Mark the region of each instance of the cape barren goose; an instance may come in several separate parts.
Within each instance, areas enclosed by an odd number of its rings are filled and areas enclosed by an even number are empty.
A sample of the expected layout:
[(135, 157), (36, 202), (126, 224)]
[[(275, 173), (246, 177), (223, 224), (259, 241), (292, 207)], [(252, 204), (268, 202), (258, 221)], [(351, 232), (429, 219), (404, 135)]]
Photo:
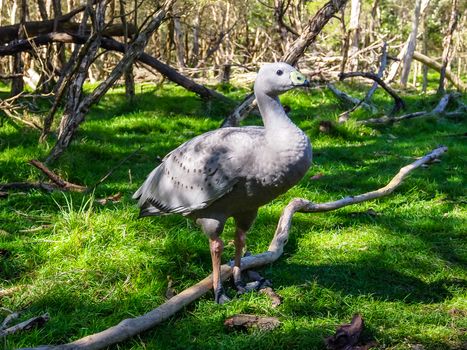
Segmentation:
[(223, 291), (220, 275), (221, 255), (223, 251), (223, 243), (220, 237), (227, 219), (233, 217), (236, 225), (235, 246), (236, 250), (233, 271), (235, 285), (241, 290), (242, 286), (240, 265), (247, 232), (254, 222), (259, 207), (269, 202), (296, 184), (306, 173), (311, 163), (312, 153), (310, 142), (305, 133), (291, 122), (277, 96), (293, 88), (310, 85), (305, 76), (286, 63), (269, 63), (260, 68), (254, 86), (254, 92), (263, 121), (264, 127), (228, 127), (215, 130), (200, 135), (176, 148), (164, 158), (161, 164), (154, 169), (133, 196), (138, 202), (140, 209), (140, 217), (162, 215), (176, 213), (192, 218), (198, 224), (209, 239), (213, 270), (213, 287), (217, 304), (229, 300)]

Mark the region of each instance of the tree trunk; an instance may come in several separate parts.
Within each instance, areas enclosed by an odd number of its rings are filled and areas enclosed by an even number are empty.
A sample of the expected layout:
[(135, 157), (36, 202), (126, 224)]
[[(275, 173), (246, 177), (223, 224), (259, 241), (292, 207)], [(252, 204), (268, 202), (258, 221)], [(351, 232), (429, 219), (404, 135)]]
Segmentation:
[[(426, 56), (428, 55), (428, 31), (426, 13), (424, 13), (422, 17), (423, 34), (422, 39), (422, 54)], [(422, 63), (422, 92), (425, 93), (427, 92), (428, 78), (428, 67), (426, 64)]]
[(190, 61), (191, 66), (195, 66), (198, 64), (200, 53), (199, 37), (200, 31), (201, 19), (201, 15), (204, 7), (200, 7), (197, 12), (194, 19), (193, 28), (193, 44)]
[[(20, 94), (24, 89), (24, 82), (23, 78), (24, 70), (24, 64), (21, 53), (19, 53), (14, 56), (13, 61), (13, 68), (12, 73), (13, 75), (17, 74), (19, 76), (12, 78), (11, 89), (11, 95), (14, 96)], [(19, 7), (20, 24), (18, 28), (18, 40), (25, 38), (26, 35), (24, 25), (26, 23), (27, 7), (27, 0), (21, 0), (21, 3)]]
[[(351, 57), (358, 52), (359, 47), (360, 35), (360, 24), (359, 22), (360, 18), (360, 14), (361, 4), (360, 0), (351, 0), (351, 5), (350, 20), (348, 32), (349, 42), (349, 50), (348, 55)], [(358, 70), (358, 57), (354, 56), (349, 62), (350, 70), (354, 71)]]
[(405, 54), (403, 58), (403, 65), (400, 82), (404, 89), (407, 85), (408, 79), (411, 67), (411, 63), (416, 46), (416, 42), (418, 30), (421, 7), (422, 0), (416, 0), (413, 20), (412, 23), (412, 30), (409, 36), (407, 47)]
[(178, 66), (181, 67), (186, 67), (185, 60), (185, 54), (183, 37), (183, 33), (180, 21), (180, 18), (176, 16), (173, 17), (174, 39), (175, 44)]
[(452, 0), (452, 6), (449, 24), (448, 28), (447, 33), (443, 40), (443, 47), (442, 60), (440, 74), (439, 84), (437, 92), (439, 94), (444, 93), (445, 90), (444, 85), (446, 74), (447, 67), (450, 59), (451, 49), (452, 35), (456, 28), (458, 20), (459, 15), (458, 4), (458, 0)]
[[(133, 63), (124, 71), (125, 85), (125, 94), (128, 101), (133, 101), (135, 94), (135, 87), (133, 71)], [(127, 48), (129, 43), (128, 22), (126, 18), (125, 8), (126, 0), (119, 0), (120, 10), (120, 16), (122, 24), (124, 28), (124, 40), (125, 48)]]

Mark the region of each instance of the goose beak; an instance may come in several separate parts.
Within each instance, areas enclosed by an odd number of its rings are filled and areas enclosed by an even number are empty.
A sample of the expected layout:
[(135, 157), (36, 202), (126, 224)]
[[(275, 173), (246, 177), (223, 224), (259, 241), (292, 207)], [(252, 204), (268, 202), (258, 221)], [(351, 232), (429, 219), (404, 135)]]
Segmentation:
[(307, 78), (301, 73), (297, 71), (294, 71), (290, 73), (290, 79), (294, 87), (308, 87), (311, 85), (310, 84)]

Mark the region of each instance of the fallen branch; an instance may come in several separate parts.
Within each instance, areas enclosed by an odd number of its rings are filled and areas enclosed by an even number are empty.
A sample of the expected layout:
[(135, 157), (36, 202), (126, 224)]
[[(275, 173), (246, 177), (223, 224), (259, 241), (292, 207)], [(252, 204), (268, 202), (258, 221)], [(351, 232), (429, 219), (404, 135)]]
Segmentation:
[[(441, 64), (427, 56), (415, 51), (412, 58), (422, 63), (428, 67), (438, 72), (441, 72), (442, 66)], [(461, 91), (467, 91), (467, 85), (462, 82), (459, 78), (448, 69), (445, 70), (446, 78), (455, 86), (457, 90)]]
[[(297, 198), (292, 200), (284, 209), (278, 223), (274, 237), (269, 246), (268, 251), (259, 254), (244, 257), (241, 261), (242, 271), (263, 266), (274, 262), (280, 257), (288, 240), (292, 219), (295, 212), (324, 212), (337, 209), (349, 205), (385, 196), (391, 193), (399, 186), (409, 173), (423, 164), (430, 163), (447, 151), (447, 147), (442, 146), (434, 150), (425, 156), (402, 168), (394, 178), (384, 187), (378, 190), (355, 196), (350, 196), (336, 201), (319, 204), (315, 204), (305, 199)], [(126, 319), (116, 325), (98, 333), (87, 336), (67, 344), (55, 346), (50, 345), (40, 346), (36, 348), (28, 348), (22, 350), (69, 350), (73, 349), (88, 350), (95, 350), (104, 348), (122, 341), (154, 327), (170, 317), (180, 310), (206, 293), (212, 288), (212, 277), (210, 275), (191, 287), (174, 296), (163, 304), (142, 316)], [(232, 268), (230, 264), (223, 264), (221, 268), (221, 278), (223, 282), (232, 275)]]
[(48, 192), (54, 191), (55, 190), (60, 188), (57, 185), (48, 183), (38, 182), (14, 182), (12, 183), (8, 183), (0, 184), (0, 190), (3, 191), (12, 191), (10, 190), (19, 191), (28, 191), (36, 189), (37, 190), (42, 190)]
[(34, 327), (42, 327), (45, 323), (49, 321), (50, 317), (47, 313), (40, 316), (34, 317), (28, 320), (22, 322), (13, 326), (0, 331), (0, 337), (4, 337), (11, 334), (16, 333), (20, 331), (30, 330)]
[(89, 189), (87, 187), (71, 183), (63, 179), (45, 166), (43, 163), (37, 160), (32, 160), (28, 162), (43, 172), (53, 183), (41, 182), (16, 182), (10, 183), (0, 184), (0, 190), (3, 191), (15, 190), (18, 191), (42, 190), (47, 192), (51, 192), (55, 190), (65, 191), (80, 192), (85, 192)]
[(33, 159), (29, 161), (29, 165), (30, 164), (34, 166), (40, 170), (60, 189), (66, 191), (79, 192), (83, 192), (87, 191), (87, 187), (71, 183), (63, 179), (56, 174), (45, 166), (42, 162)]
[(390, 113), (391, 115), (396, 113), (400, 110), (405, 108), (405, 104), (403, 100), (399, 97), (395, 91), (391, 88), (376, 74), (368, 72), (350, 72), (344, 73), (339, 74), (340, 80), (343, 80), (350, 77), (364, 77), (373, 80), (379, 84), (394, 100), (395, 104), (391, 112)]
[[(225, 96), (196, 82), (180, 73), (169, 65), (165, 64), (149, 54), (142, 52), (137, 58), (138, 61), (147, 65), (155, 69), (161, 74), (169, 80), (197, 94), (204, 99), (208, 99), (215, 98), (225, 102), (231, 103), (231, 100)], [(0, 46), (0, 56), (13, 55), (20, 52), (32, 50), (34, 46), (43, 46), (55, 42), (64, 43), (85, 44), (88, 40), (90, 36), (72, 34), (61, 32), (52, 32), (30, 39), (25, 39), (14, 42), (4, 46)], [(103, 37), (100, 44), (103, 49), (125, 53), (125, 44), (109, 37)]]
[[(350, 114), (354, 112), (357, 109), (362, 106), (371, 106), (371, 112), (374, 113), (376, 112), (376, 108), (371, 104), (371, 100), (374, 93), (378, 87), (378, 82), (375, 81), (372, 86), (363, 99), (353, 106), (351, 109), (340, 114), (338, 120), (339, 123), (344, 123), (350, 118)], [(387, 44), (388, 43), (384, 42), (382, 48), (382, 52), (380, 60), (380, 64), (379, 69), (377, 75), (381, 79), (387, 64)]]
[(388, 124), (402, 121), (403, 120), (411, 119), (421, 117), (435, 116), (440, 114), (444, 112), (450, 100), (454, 96), (449, 93), (443, 96), (440, 100), (436, 107), (431, 111), (420, 111), (406, 114), (401, 116), (395, 117), (385, 116), (378, 118), (371, 118), (366, 120), (358, 121), (357, 124), (370, 125), (375, 125)]

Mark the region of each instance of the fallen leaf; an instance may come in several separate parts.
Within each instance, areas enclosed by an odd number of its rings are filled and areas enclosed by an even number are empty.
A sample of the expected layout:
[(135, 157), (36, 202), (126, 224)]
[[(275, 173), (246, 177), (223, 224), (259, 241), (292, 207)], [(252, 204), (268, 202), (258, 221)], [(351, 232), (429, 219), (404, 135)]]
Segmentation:
[(235, 331), (243, 331), (251, 329), (257, 329), (267, 331), (274, 329), (280, 326), (280, 321), (275, 317), (263, 317), (255, 315), (245, 314), (238, 314), (229, 318), (224, 321), (224, 325), (228, 330)]
[(366, 350), (377, 345), (372, 341), (366, 344), (356, 345), (359, 341), (360, 336), (363, 330), (364, 326), (363, 318), (359, 314), (355, 314), (350, 324), (344, 324), (339, 327), (336, 331), (335, 335), (326, 338), (325, 342), (327, 349), (332, 350)]
[(319, 174), (315, 174), (315, 175), (310, 177), (310, 180), (318, 180), (324, 176), (324, 174), (322, 173), (317, 173)]
[(102, 205), (106, 205), (109, 202), (116, 203), (120, 201), (122, 197), (122, 194), (119, 192), (117, 193), (101, 199), (97, 199), (96, 202)]

